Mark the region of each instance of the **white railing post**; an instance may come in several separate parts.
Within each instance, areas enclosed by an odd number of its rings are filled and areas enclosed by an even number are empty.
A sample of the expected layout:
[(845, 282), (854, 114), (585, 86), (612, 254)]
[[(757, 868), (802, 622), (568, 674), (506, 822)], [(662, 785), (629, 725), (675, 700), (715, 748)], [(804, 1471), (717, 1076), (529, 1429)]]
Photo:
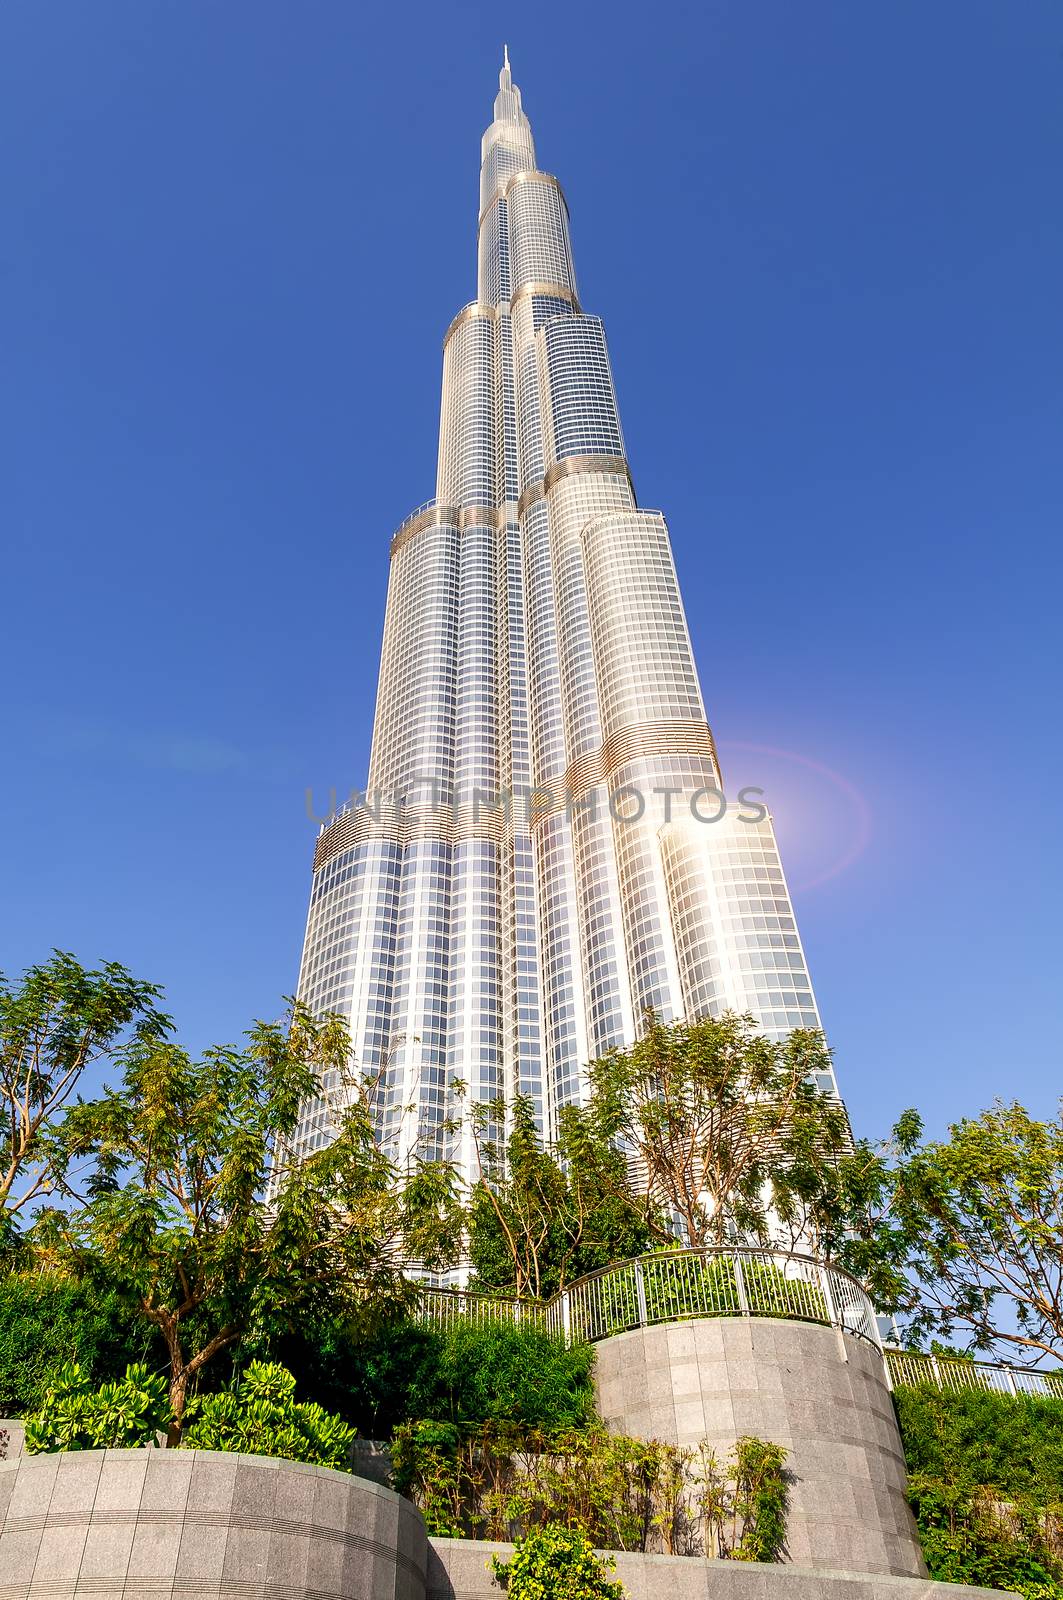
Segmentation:
[(740, 1313), (747, 1318), (751, 1315), (750, 1311), (741, 1259), (737, 1251), (732, 1254), (737, 1297), (739, 1304)]
[(1003, 1367), (1007, 1381), (1009, 1390), (1013, 1397), (1017, 1397), (1018, 1391), (1013, 1372), (1010, 1366)]
[(645, 1291), (645, 1284), (641, 1260), (636, 1260), (634, 1264), (634, 1271), (639, 1322), (639, 1327), (647, 1327), (649, 1322)]
[(830, 1282), (829, 1269), (821, 1264), (818, 1268), (819, 1283), (829, 1323), (834, 1327), (841, 1327)]
[[(750, 1317), (761, 1313), (822, 1322), (883, 1347), (883, 1339), (866, 1293), (855, 1279), (810, 1258), (732, 1246), (682, 1250), (672, 1259), (670, 1313), (681, 1318), (716, 1316), (729, 1313)], [(516, 1296), (497, 1299), (456, 1289), (417, 1286), (417, 1317), (422, 1323), (444, 1329), (467, 1321), (479, 1326), (506, 1320), (517, 1326), (533, 1325), (546, 1328), (571, 1346), (577, 1321), (581, 1337), (592, 1342), (617, 1331), (617, 1312), (625, 1319), (634, 1308), (638, 1327), (651, 1325), (645, 1260), (636, 1258), (589, 1275), (542, 1303)], [(991, 1374), (999, 1387), (1021, 1395), (1027, 1392), (1007, 1367), (975, 1367), (974, 1374), (986, 1380)], [(920, 1357), (940, 1388), (951, 1374), (930, 1357)], [(1040, 1378), (1046, 1392), (1063, 1393), (1059, 1378)], [(732, 1269), (734, 1298), (726, 1298), (725, 1259)], [(703, 1271), (706, 1263), (719, 1263), (719, 1275), (712, 1274), (712, 1293)], [(654, 1316), (669, 1317), (669, 1308), (655, 1303)], [(890, 1368), (890, 1378), (902, 1382), (898, 1366)], [(752, 1280), (746, 1276), (745, 1267), (753, 1263), (756, 1274)], [(693, 1271), (691, 1263), (701, 1262), (701, 1272)], [(576, 1310), (573, 1295), (583, 1296)]]

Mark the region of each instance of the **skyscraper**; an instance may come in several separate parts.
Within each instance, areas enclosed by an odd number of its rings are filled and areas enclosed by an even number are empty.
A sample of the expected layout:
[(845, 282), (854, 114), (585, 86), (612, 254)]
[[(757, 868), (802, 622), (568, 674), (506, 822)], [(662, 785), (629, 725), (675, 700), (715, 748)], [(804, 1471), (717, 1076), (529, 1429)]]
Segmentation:
[[(603, 322), (583, 309), (573, 265), (567, 202), (558, 179), (541, 170), (507, 52), (481, 154), (477, 298), (455, 316), (445, 336), (436, 495), (394, 533), (369, 781), (320, 832), (298, 992), (313, 1009), (346, 1014), (361, 1068), (380, 1077), (380, 1135), (395, 1155), (454, 1156), (472, 1172), (470, 1136), (450, 1131), (455, 1082), (468, 1100), (527, 1094), (549, 1132), (558, 1107), (582, 1094), (586, 1062), (635, 1037), (648, 1007), (664, 1018), (749, 1010), (771, 1036), (820, 1022), (769, 817), (758, 804), (727, 803), (699, 684), (663, 514), (639, 507), (621, 428)], [(309, 1151), (328, 1138), (328, 1118), (321, 1104), (306, 1108), (298, 1142)]]

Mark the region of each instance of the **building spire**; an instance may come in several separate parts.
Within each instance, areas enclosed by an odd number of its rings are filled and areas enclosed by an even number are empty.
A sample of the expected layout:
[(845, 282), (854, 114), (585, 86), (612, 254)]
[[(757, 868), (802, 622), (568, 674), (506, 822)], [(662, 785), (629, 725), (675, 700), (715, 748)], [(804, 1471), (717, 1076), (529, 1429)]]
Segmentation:
[(520, 90), (514, 86), (512, 76), (508, 48), (508, 44), (503, 45), (503, 64), (499, 74), (499, 91), (495, 101), (494, 116), (495, 121), (506, 121), (522, 123), (526, 121), (522, 110)]

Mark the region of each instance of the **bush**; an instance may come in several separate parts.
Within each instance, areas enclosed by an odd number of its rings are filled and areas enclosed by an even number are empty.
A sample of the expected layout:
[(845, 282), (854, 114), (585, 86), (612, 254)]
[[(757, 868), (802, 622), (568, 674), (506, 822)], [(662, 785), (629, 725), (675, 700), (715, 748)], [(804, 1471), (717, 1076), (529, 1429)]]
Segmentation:
[(724, 1520), (729, 1520), (735, 1530), (732, 1554), (736, 1559), (760, 1563), (773, 1563), (781, 1560), (785, 1545), (791, 1475), (784, 1468), (787, 1451), (777, 1444), (748, 1436), (738, 1438), (734, 1450), (733, 1489), (730, 1499), (722, 1508)]
[(920, 1540), (930, 1576), (938, 1581), (1012, 1591), (1032, 1600), (1063, 1600), (1063, 1567), (1053, 1549), (1043, 1515), (1029, 1505), (1001, 1503), (984, 1490), (971, 1492), (938, 1480), (914, 1474), (909, 1480), (909, 1496), (916, 1518)]
[(357, 1337), (336, 1325), (273, 1342), (268, 1353), (295, 1373), (301, 1391), (354, 1425), (362, 1437), (386, 1439), (402, 1424), (414, 1418), (476, 1426), (486, 1422), (511, 1422), (527, 1428), (568, 1428), (580, 1426), (594, 1418), (593, 1353), (587, 1345), (566, 1349), (562, 1342), (536, 1329), (499, 1324), (479, 1327), (464, 1323), (442, 1331), (409, 1322), (389, 1325), (371, 1337)]
[(132, 1328), (113, 1295), (96, 1293), (91, 1287), (67, 1276), (8, 1274), (0, 1278), (0, 1415), (22, 1416), (39, 1409), (49, 1388), (56, 1382), (61, 1369), (73, 1360), (94, 1384), (120, 1377), (128, 1365), (152, 1355), (152, 1337)]
[(909, 1493), (930, 1575), (937, 1580), (1013, 1590), (1032, 1600), (1063, 1600), (1063, 1400), (1043, 1398), (1017, 1398), (976, 1390), (944, 1392), (928, 1386), (896, 1388), (895, 1399), (909, 1471)]
[(480, 1327), (460, 1324), (436, 1335), (435, 1370), (422, 1372), (421, 1383), (410, 1388), (409, 1409), (415, 1417), (445, 1419), (468, 1427), (487, 1422), (510, 1423), (524, 1428), (564, 1430), (588, 1424), (596, 1415), (592, 1377), (594, 1353), (586, 1344), (567, 1349), (562, 1341), (542, 1331), (498, 1324)]
[(278, 1364), (254, 1362), (225, 1392), (194, 1398), (186, 1414), (189, 1420), (183, 1432), (182, 1447), (229, 1451), (294, 1460), (344, 1470), (348, 1469), (355, 1430), (317, 1404), (295, 1402), (296, 1379)]
[(96, 1388), (77, 1362), (70, 1362), (63, 1366), (45, 1395), (40, 1410), (25, 1417), (25, 1450), (30, 1454), (51, 1451), (108, 1448), (136, 1448), (155, 1444), (158, 1433), (166, 1428), (170, 1418), (166, 1380), (150, 1373), (142, 1364), (129, 1365), (123, 1378)]
[(430, 1535), (464, 1538), (512, 1539), (557, 1522), (580, 1529), (600, 1548), (770, 1561), (778, 1561), (785, 1541), (788, 1487), (783, 1448), (754, 1439), (739, 1439), (731, 1466), (724, 1466), (707, 1446), (694, 1450), (607, 1433), (602, 1427), (561, 1434), (528, 1433), (507, 1425), (487, 1425), (470, 1434), (447, 1422), (410, 1423), (397, 1431), (392, 1450), (396, 1487), (422, 1509)]
[(492, 1558), (492, 1566), (501, 1586), (513, 1600), (621, 1600), (624, 1592), (621, 1584), (608, 1581), (606, 1573), (615, 1563), (603, 1563), (596, 1555), (584, 1534), (557, 1524), (550, 1524), (533, 1532), (519, 1543), (511, 1560), (503, 1563), (497, 1556)]
[[(285, 1458), (346, 1470), (355, 1430), (316, 1404), (295, 1402), (295, 1379), (281, 1366), (255, 1362), (222, 1393), (197, 1396), (189, 1404), (182, 1446)], [(152, 1445), (172, 1419), (166, 1380), (138, 1364), (129, 1366), (123, 1379), (95, 1388), (77, 1363), (67, 1363), (46, 1394), (40, 1411), (25, 1418), (27, 1453), (100, 1448), (134, 1448)]]
[(916, 1387), (896, 1387), (895, 1400), (909, 1472), (940, 1479), (954, 1477), (961, 1467), (968, 1487), (992, 1487), (1001, 1499), (1027, 1498), (1046, 1506), (1063, 1502), (1063, 1399), (1043, 1397), (1016, 1398), (980, 1390), (942, 1391), (927, 1384)]

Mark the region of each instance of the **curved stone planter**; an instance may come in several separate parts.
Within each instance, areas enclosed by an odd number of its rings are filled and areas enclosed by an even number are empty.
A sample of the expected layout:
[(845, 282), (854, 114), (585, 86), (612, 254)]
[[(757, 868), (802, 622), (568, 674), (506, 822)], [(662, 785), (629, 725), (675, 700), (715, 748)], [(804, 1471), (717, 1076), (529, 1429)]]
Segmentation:
[[(192, 1596), (204, 1600), (504, 1600), (488, 1566), (491, 1553), (512, 1554), (512, 1546), (427, 1538), (420, 1513), (389, 1490), (346, 1474), (284, 1461), (211, 1452), (116, 1450), (35, 1456), (0, 1462), (0, 1600), (56, 1600), (93, 1595), (96, 1600), (144, 1600), (153, 1596)], [(768, 1566), (656, 1556), (618, 1555), (615, 1564), (629, 1600), (809, 1600), (992, 1600), (999, 1593), (853, 1571), (830, 1572), (808, 1566)]]
[(424, 1600), (427, 1552), (424, 1522), (415, 1508), (392, 1491), (341, 1472), (283, 1460), (206, 1451), (106, 1450), (27, 1456), (0, 1462), (0, 1600), (94, 1596), (98, 1600), (153, 1596), (193, 1596), (203, 1600)]
[(786, 1558), (793, 1563), (817, 1568), (924, 1578), (926, 1571), (905, 1493), (906, 1475), (902, 1446), (880, 1350), (825, 1326), (754, 1317), (747, 1319), (716, 1318), (638, 1329), (597, 1343), (595, 1379), (600, 1413), (612, 1430), (691, 1446), (705, 1439), (724, 1456), (740, 1435), (754, 1435), (785, 1446), (792, 1482)]
[[(1007, 1600), (1005, 1592), (917, 1579), (798, 1567), (616, 1552), (614, 1578), (622, 1582), (627, 1600)], [(507, 1560), (512, 1554), (512, 1545), (442, 1539), (430, 1540), (427, 1600), (505, 1600), (490, 1572), (490, 1557), (496, 1554)]]

